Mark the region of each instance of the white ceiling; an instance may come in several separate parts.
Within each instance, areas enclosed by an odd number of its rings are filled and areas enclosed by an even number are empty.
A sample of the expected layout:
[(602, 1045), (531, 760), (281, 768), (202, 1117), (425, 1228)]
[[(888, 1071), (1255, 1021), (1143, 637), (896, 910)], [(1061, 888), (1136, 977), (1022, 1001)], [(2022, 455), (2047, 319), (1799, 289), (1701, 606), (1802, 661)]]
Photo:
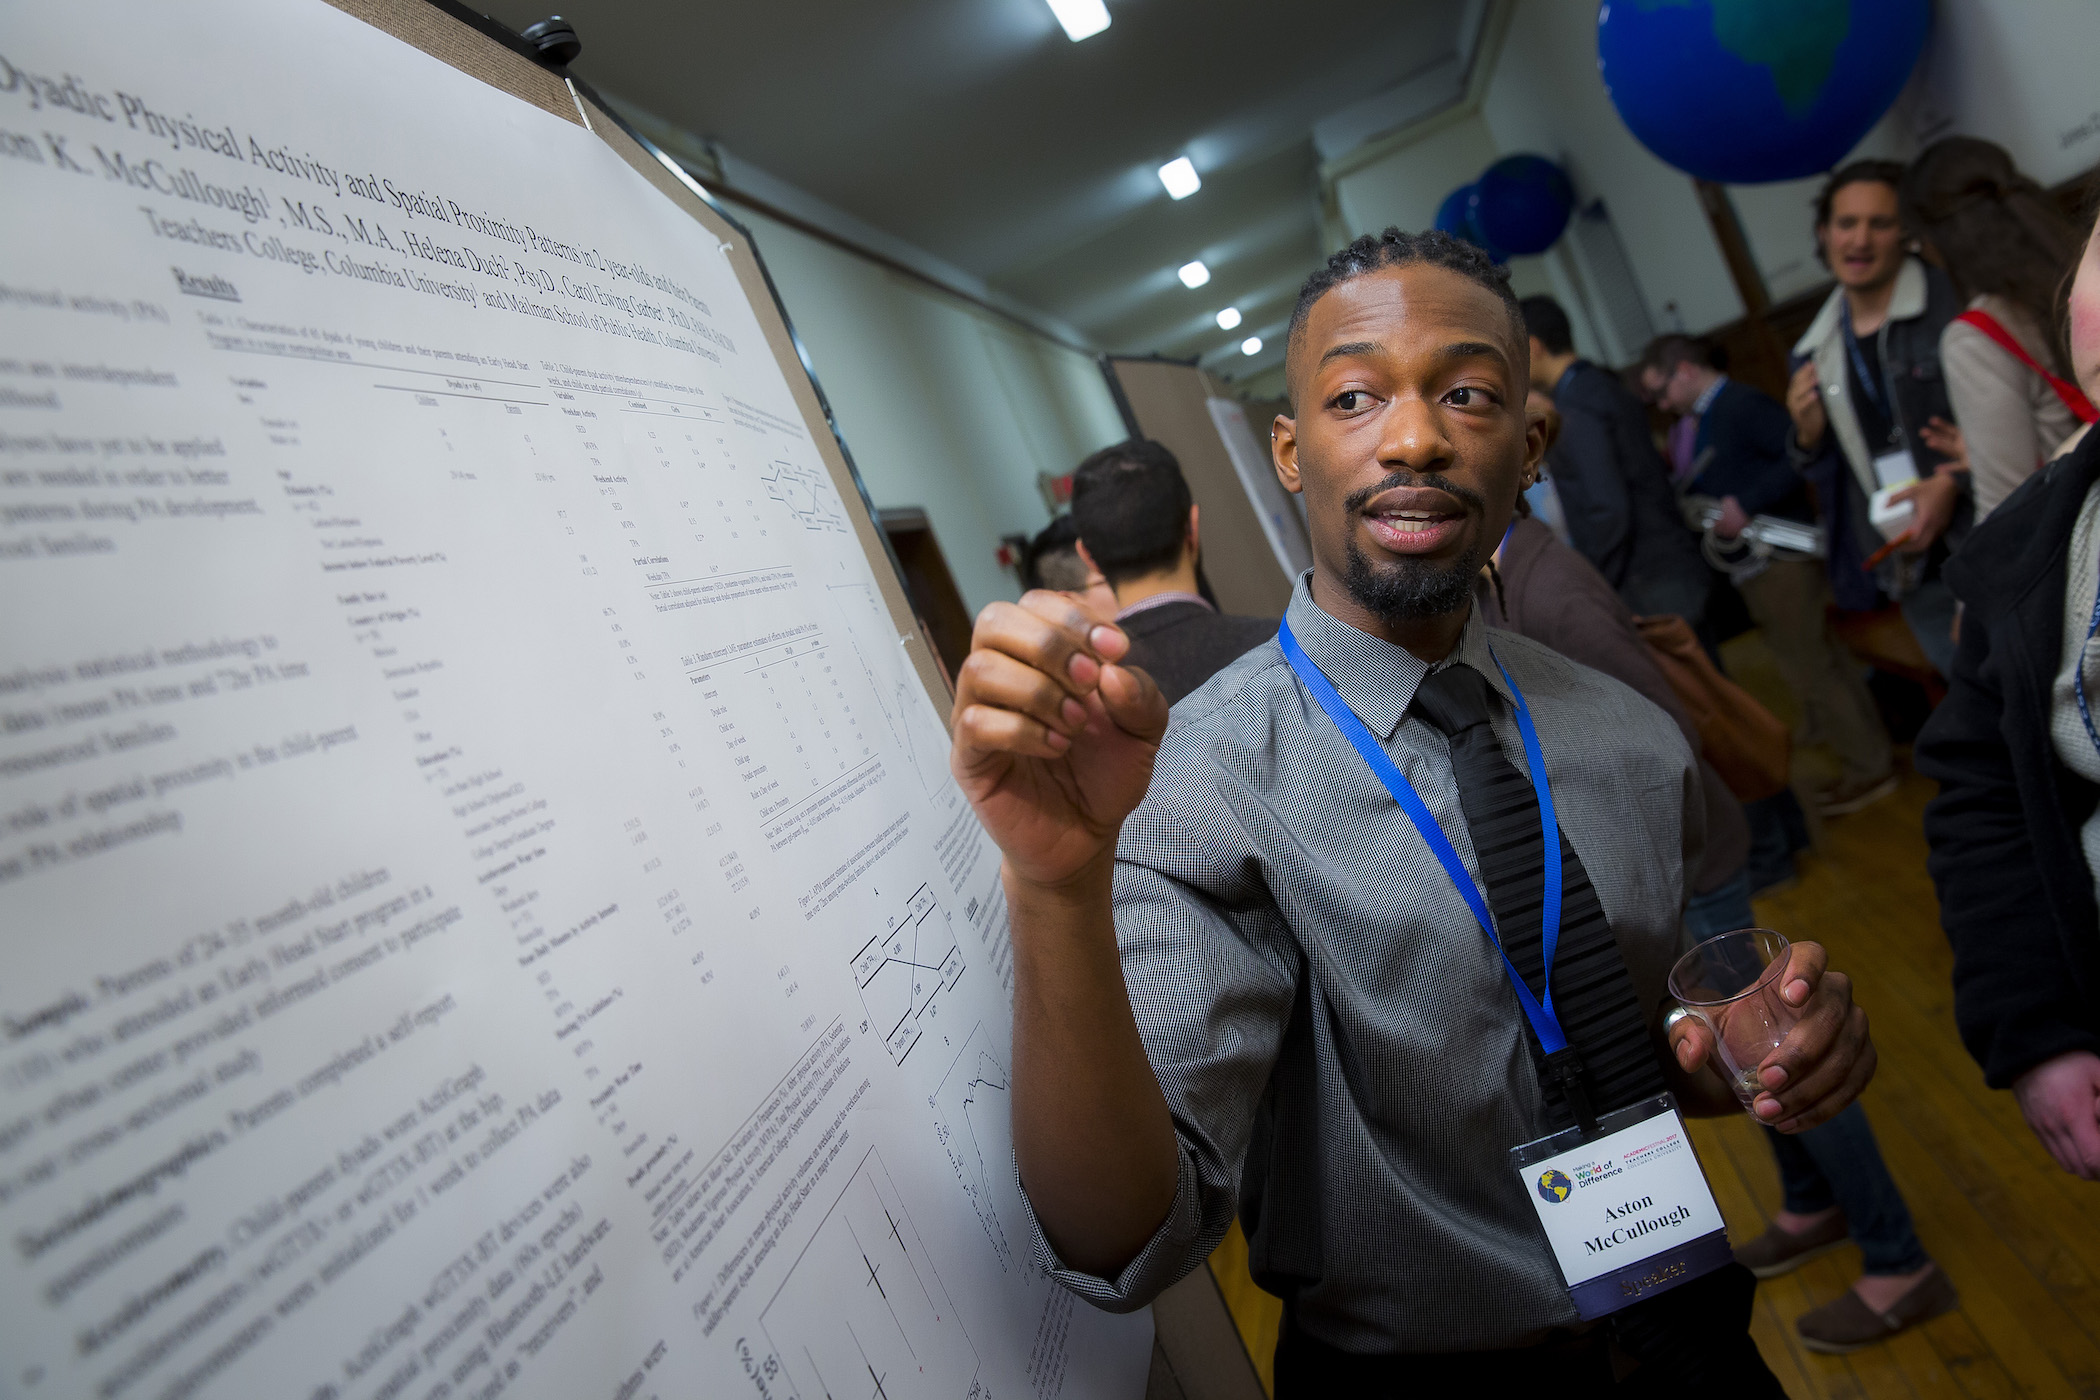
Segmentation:
[[(1390, 0), (1381, 6), (1307, 0), (1284, 6), (1247, 0), (1110, 0), (1111, 28), (1078, 44), (1066, 40), (1043, 0), (779, 0), (766, 4), (697, 4), (684, 0), (562, 0), (584, 48), (572, 71), (611, 94), (926, 252), (1117, 353), (1208, 356), (1282, 321), (1297, 285), (1323, 258), (1316, 180), (1319, 160), (1459, 99), (1484, 7), (1482, 0)], [(1170, 201), (1153, 173), (1161, 162), (1186, 153), (1205, 182), (1188, 200)], [(544, 17), (554, 0), (489, 0), (493, 17), (516, 29)], [(1195, 257), (1211, 265), (1214, 280), (1196, 292), (1181, 286), (1174, 269)], [(1228, 303), (1241, 307), (1246, 323), (1227, 334), (1212, 316)]]

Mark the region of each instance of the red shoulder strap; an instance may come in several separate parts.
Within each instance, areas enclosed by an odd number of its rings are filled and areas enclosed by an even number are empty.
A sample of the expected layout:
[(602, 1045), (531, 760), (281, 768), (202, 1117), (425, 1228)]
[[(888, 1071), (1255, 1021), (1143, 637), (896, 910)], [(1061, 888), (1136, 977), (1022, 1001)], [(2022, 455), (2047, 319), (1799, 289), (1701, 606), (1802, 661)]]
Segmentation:
[(2100, 412), (2077, 386), (2055, 375), (2038, 363), (1996, 318), (1981, 310), (1968, 310), (1954, 319), (1976, 328), (2042, 378), (2079, 421), (2090, 424), (2100, 420)]

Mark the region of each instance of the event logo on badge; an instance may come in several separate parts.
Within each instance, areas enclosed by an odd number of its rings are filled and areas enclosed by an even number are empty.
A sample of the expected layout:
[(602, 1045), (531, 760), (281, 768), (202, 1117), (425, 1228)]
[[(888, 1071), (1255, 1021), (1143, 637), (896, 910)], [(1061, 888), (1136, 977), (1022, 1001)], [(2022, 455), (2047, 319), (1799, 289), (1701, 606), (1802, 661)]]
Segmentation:
[(1557, 1169), (1548, 1169), (1539, 1178), (1536, 1189), (1541, 1198), (1550, 1203), (1558, 1203), (1566, 1200), (1572, 1189), (1572, 1183), (1567, 1175)]

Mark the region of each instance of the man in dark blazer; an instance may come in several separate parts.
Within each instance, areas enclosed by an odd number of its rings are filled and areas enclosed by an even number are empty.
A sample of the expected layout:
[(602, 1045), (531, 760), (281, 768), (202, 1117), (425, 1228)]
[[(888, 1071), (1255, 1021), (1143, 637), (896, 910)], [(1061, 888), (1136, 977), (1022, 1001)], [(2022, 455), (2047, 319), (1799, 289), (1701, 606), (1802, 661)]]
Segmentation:
[(1128, 664), (1146, 669), (1172, 706), (1242, 654), (1276, 635), (1277, 621), (1222, 614), (1202, 594), (1198, 575), (1199, 513), (1176, 459), (1162, 444), (1137, 438), (1093, 453), (1073, 473), (1072, 513), (1083, 554), (1110, 583), (1119, 609), (1115, 621), (1132, 639)]
[(1645, 405), (1610, 372), (1576, 355), (1567, 313), (1550, 297), (1533, 296), (1520, 303), (1530, 339), (1530, 384), (1550, 396), (1563, 421), (1562, 432), (1547, 460), (1547, 471), (1563, 507), (1572, 542), (1637, 615), (1682, 615), (1704, 639), (1710, 574), (1693, 534), (1685, 525), (1664, 463), (1653, 442)]
[[(1843, 765), (1839, 778), (1814, 797), (1823, 816), (1839, 816), (1856, 811), (1896, 791), (1891, 742), (1863, 677), (1864, 668), (1838, 638), (1827, 616), (1833, 597), (1823, 561), (1809, 554), (1775, 551), (1766, 560), (1746, 560), (1733, 571), (1735, 585), (1805, 716), (1804, 742), (1828, 744)], [(1791, 420), (1784, 406), (1759, 390), (1714, 370), (1700, 344), (1685, 335), (1664, 335), (1651, 344), (1643, 358), (1643, 383), (1667, 410), (1696, 420), (1689, 494), (1718, 500), (1723, 510), (1711, 530), (1723, 547), (1733, 547), (1754, 515), (1814, 524), (1817, 514), (1805, 481), (1789, 459)]]

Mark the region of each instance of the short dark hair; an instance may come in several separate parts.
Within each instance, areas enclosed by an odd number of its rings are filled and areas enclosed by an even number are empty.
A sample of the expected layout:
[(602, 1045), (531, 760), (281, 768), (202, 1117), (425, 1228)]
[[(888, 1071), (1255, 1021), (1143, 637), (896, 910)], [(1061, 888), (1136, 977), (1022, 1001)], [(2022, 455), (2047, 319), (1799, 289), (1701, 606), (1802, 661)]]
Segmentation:
[(1711, 356), (1703, 344), (1692, 336), (1673, 332), (1659, 336), (1652, 340), (1643, 352), (1641, 363), (1642, 369), (1653, 369), (1666, 376), (1671, 375), (1680, 364), (1689, 363), (1702, 368), (1712, 368)]
[(1088, 570), (1077, 554), (1078, 530), (1070, 514), (1063, 514), (1056, 517), (1028, 543), (1023, 570), (1023, 581), (1027, 588), (1066, 591), (1084, 590)]
[(1536, 295), (1522, 299), (1520, 306), (1521, 316), (1528, 335), (1537, 338), (1549, 354), (1558, 355), (1570, 353), (1573, 347), (1571, 323), (1564, 309), (1551, 296)]
[(1070, 517), (1097, 567), (1112, 585), (1174, 567), (1187, 535), (1192, 495), (1175, 457), (1164, 445), (1150, 439), (1134, 439), (1094, 452), (1074, 469)]
[(1835, 195), (1849, 185), (1860, 183), (1881, 183), (1900, 194), (1905, 174), (1905, 166), (1899, 162), (1882, 159), (1863, 159), (1846, 164), (1833, 171), (1815, 199), (1815, 226), (1819, 228), (1830, 223)]
[[(1862, 159), (1839, 168), (1831, 174), (1816, 197), (1814, 227), (1819, 230), (1828, 225), (1832, 218), (1835, 194), (1849, 185), (1863, 183), (1882, 183), (1899, 196), (1906, 169), (1901, 163), (1889, 160)], [(1830, 265), (1827, 253), (1819, 237), (1813, 250), (1818, 263), (1828, 269)]]
[(1436, 266), (1459, 273), (1495, 294), (1507, 308), (1513, 329), (1524, 321), (1510, 286), (1509, 272), (1476, 246), (1435, 229), (1411, 234), (1391, 225), (1378, 235), (1365, 234), (1331, 255), (1323, 267), (1309, 276), (1299, 291), (1286, 334), (1287, 350), (1297, 344), (1311, 309), (1332, 288), (1361, 275), (1387, 268), (1418, 264)]

